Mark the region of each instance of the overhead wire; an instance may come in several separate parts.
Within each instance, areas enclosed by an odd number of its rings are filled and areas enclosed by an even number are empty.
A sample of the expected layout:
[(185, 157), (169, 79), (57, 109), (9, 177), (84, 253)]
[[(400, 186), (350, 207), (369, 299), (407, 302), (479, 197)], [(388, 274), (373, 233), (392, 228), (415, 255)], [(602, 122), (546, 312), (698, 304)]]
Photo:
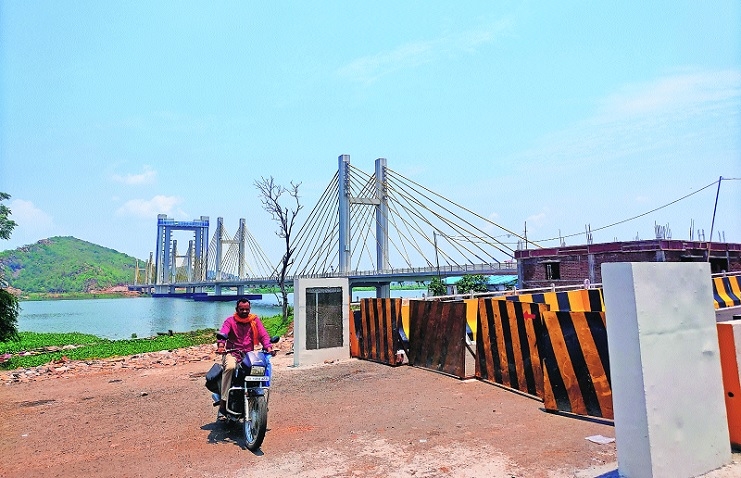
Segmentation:
[[(589, 228), (592, 233), (631, 221), (647, 215), (672, 205), (699, 193), (708, 188), (717, 184), (720, 180), (716, 180), (698, 190), (681, 197), (668, 203), (638, 215), (604, 226), (593, 229)], [(538, 242), (546, 242), (554, 240), (564, 239), (570, 237), (579, 236), (585, 233), (581, 232), (548, 239), (539, 239)], [(722, 178), (736, 180), (740, 178)]]

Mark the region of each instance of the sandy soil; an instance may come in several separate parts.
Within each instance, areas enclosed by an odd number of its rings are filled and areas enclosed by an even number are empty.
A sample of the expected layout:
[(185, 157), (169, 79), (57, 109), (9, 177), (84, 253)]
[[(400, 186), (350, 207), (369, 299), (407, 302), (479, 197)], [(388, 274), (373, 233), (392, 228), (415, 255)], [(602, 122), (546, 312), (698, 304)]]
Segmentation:
[[(274, 385), (271, 392), (268, 431), (261, 450), (255, 454), (243, 448), (241, 430), (216, 421), (216, 411), (204, 386), (204, 375), (216, 357), (209, 346), (105, 361), (59, 364), (32, 370), (0, 373), (0, 477), (246, 477), (257, 476), (350, 477), (560, 477), (615, 476), (616, 444), (597, 444), (585, 438), (596, 435), (614, 437), (613, 424), (544, 412), (536, 400), (475, 380), (464, 381), (409, 366), (394, 368), (370, 362), (350, 360), (310, 367), (292, 368), (292, 355), (279, 354), (275, 359)], [(716, 478), (740, 476), (717, 474)]]

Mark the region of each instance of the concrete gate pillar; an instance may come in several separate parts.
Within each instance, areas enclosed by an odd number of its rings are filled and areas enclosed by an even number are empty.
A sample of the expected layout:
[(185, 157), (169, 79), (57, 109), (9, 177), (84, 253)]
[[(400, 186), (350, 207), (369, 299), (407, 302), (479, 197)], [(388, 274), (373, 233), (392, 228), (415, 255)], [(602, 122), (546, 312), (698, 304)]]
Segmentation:
[(348, 278), (302, 278), (294, 280), (294, 367), (321, 363), (327, 360), (341, 360), (350, 358), (349, 324), (350, 316), (350, 291)]

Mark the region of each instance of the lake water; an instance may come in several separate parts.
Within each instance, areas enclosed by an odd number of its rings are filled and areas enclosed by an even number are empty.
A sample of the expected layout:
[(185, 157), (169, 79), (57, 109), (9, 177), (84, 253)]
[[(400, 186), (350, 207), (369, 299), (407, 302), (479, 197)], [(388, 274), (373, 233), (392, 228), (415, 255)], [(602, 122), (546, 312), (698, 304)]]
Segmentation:
[[(140, 297), (132, 298), (70, 300), (21, 301), (21, 311), (18, 321), (18, 329), (22, 331), (45, 332), (81, 332), (111, 339), (130, 338), (134, 333), (138, 337), (145, 337), (168, 331), (183, 332), (207, 328), (219, 328), (226, 317), (234, 312), (235, 302), (197, 302), (189, 299)], [(260, 316), (270, 316), (282, 313), (274, 294), (264, 294), (261, 301), (252, 301), (252, 311)], [(421, 297), (425, 290), (391, 290), (392, 297)], [(375, 291), (353, 291), (352, 299), (375, 297)], [(289, 303), (293, 304), (293, 295), (289, 294)]]

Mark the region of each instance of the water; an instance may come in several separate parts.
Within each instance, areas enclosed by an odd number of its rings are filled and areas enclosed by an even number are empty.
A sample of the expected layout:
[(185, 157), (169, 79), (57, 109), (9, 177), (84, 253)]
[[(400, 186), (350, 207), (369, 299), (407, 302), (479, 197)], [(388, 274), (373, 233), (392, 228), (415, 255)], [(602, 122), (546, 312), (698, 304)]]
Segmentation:
[[(142, 297), (133, 298), (71, 300), (21, 301), (21, 311), (18, 321), (18, 331), (49, 332), (81, 332), (111, 339), (131, 338), (133, 333), (138, 337), (146, 337), (170, 330), (177, 332), (220, 327), (226, 317), (234, 312), (235, 302), (198, 302), (187, 299)], [(261, 317), (276, 315), (282, 313), (274, 294), (264, 294), (262, 301), (252, 300), (252, 311)], [(425, 290), (392, 290), (392, 297), (421, 297)], [(374, 291), (354, 291), (352, 297), (354, 299), (376, 296)], [(288, 295), (289, 304), (293, 304), (293, 294)]]

